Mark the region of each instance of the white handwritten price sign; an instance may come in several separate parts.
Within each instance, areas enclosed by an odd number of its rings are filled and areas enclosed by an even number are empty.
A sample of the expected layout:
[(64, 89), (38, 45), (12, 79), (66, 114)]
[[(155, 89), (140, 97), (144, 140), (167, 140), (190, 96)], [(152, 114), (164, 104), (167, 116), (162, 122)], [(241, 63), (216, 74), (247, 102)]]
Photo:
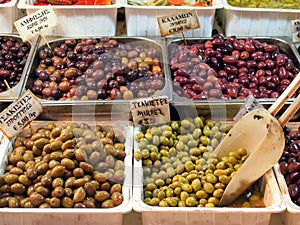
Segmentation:
[(170, 121), (169, 101), (167, 96), (155, 96), (157, 97), (143, 98), (139, 99), (136, 101), (131, 101), (130, 106), (134, 124), (143, 125), (153, 125), (166, 123)]
[(10, 139), (11, 139), (21, 132), (24, 127), (36, 118), (42, 112), (43, 108), (41, 104), (38, 99), (34, 96), (30, 90), (28, 90), (21, 95), (17, 101), (15, 101), (4, 110), (0, 114), (0, 130)]
[(181, 33), (185, 32), (189, 30), (200, 28), (200, 23), (199, 23), (197, 15), (196, 10), (189, 10), (191, 11), (186, 11), (182, 12), (172, 15), (160, 17), (157, 17), (158, 22), (160, 30), (161, 36), (167, 36), (172, 34)]
[(22, 18), (14, 22), (16, 28), (19, 33), (24, 41), (26, 41), (30, 39), (36, 35), (41, 33), (59, 24), (57, 17), (52, 7), (50, 5), (42, 8), (33, 13)]
[(297, 20), (293, 20), (291, 21), (291, 25), (292, 41), (295, 43), (300, 42), (300, 21), (299, 19)]

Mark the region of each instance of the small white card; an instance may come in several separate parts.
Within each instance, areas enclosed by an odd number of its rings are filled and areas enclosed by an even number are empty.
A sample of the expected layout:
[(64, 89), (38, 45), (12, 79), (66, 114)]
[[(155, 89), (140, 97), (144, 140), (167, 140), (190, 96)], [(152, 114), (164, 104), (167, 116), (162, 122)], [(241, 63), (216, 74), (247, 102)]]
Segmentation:
[(18, 98), (18, 100), (9, 105), (7, 108), (0, 113), (0, 130), (10, 139), (11, 139), (21, 132), (24, 127), (32, 121), (39, 116), (39, 114), (43, 111), (43, 107), (39, 101), (33, 93), (29, 90), (28, 90)]
[(300, 42), (300, 21), (299, 19), (297, 20), (292, 20), (291, 23), (291, 29), (292, 41), (295, 43)]
[(23, 40), (24, 41), (26, 41), (32, 38), (36, 35), (40, 34), (45, 31), (59, 24), (57, 17), (52, 7), (50, 5), (48, 6), (43, 7), (35, 12), (20, 19), (14, 22), (16, 28)]
[(169, 101), (167, 96), (156, 96), (158, 97), (142, 98), (135, 101), (131, 101), (130, 106), (134, 124), (141, 125), (156, 125), (165, 123), (170, 122), (170, 116)]
[(200, 25), (196, 11), (197, 10), (189, 10), (172, 15), (160, 17), (157, 17), (161, 35), (162, 37), (167, 36), (172, 34), (181, 33), (185, 32), (189, 30), (200, 28)]

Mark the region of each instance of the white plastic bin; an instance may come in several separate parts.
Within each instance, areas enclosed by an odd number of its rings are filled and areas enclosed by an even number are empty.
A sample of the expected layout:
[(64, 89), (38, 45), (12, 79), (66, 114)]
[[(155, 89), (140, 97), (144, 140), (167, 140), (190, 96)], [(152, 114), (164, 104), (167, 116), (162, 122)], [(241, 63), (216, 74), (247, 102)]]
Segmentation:
[(264, 8), (255, 8), (235, 7), (228, 4), (227, 0), (223, 0), (224, 9), (221, 10), (221, 18), (224, 31), (226, 36), (236, 35), (237, 36), (286, 36), (291, 37), (291, 20), (300, 19), (300, 10), (292, 9), (286, 9)]
[[(184, 33), (185, 37), (211, 37), (215, 15), (215, 9), (222, 8), (222, 4), (221, 0), (214, 0), (212, 6), (204, 7), (178, 6), (135, 6), (127, 4), (127, 0), (124, 5), (126, 18), (127, 36), (160, 36), (160, 32), (157, 20), (157, 17), (172, 15), (185, 10), (192, 10), (196, 9), (197, 14), (200, 25), (200, 28), (188, 31)], [(181, 37), (181, 34), (176, 34), (175, 35), (171, 35), (168, 37)]]
[[(89, 6), (81, 5), (53, 5), (53, 8), (60, 24), (54, 28), (50, 29), (45, 32), (46, 35), (59, 36), (82, 36), (101, 35), (114, 36), (116, 32), (117, 11), (119, 7), (118, 3), (114, 2), (114, 4), (110, 5), (87, 5)], [(17, 6), (21, 9), (25, 9), (28, 15), (45, 6), (35, 6), (34, 4), (35, 0), (20, 0)]]
[(14, 21), (17, 19), (18, 15), (17, 4), (17, 0), (11, 0), (10, 2), (2, 4), (0, 4), (0, 18), (1, 24), (0, 29), (0, 33), (13, 33), (14, 27)]
[[(125, 145), (126, 156), (124, 160), (125, 170), (124, 168), (125, 178), (122, 188), (123, 201), (120, 205), (113, 208), (103, 209), (105, 208), (0, 208), (0, 224), (11, 225), (41, 225), (45, 224), (50, 225), (94, 225), (122, 225), (124, 214), (131, 212), (132, 208), (132, 133), (133, 127), (124, 123), (120, 122), (118, 127), (113, 127), (114, 131), (116, 129), (124, 134), (126, 138)], [(7, 156), (12, 150), (11, 142), (6, 141), (0, 144), (1, 153), (0, 156), (0, 173), (4, 174), (4, 167), (7, 162)], [(42, 124), (42, 121), (32, 121), (33, 128), (37, 122), (37, 124)], [(109, 127), (108, 123), (96, 122), (102, 126)]]
[[(133, 210), (142, 214), (142, 225), (153, 225), (157, 224), (162, 225), (205, 225), (209, 224), (218, 225), (269, 225), (270, 221), (271, 215), (277, 213), (282, 213), (286, 208), (283, 202), (278, 185), (276, 181), (275, 176), (272, 170), (269, 170), (261, 179), (261, 189), (264, 194), (264, 203), (266, 207), (262, 208), (241, 208), (219, 207), (210, 208), (200, 207), (155, 207), (147, 205), (143, 201), (143, 177), (142, 160), (138, 161), (134, 158), (133, 200)], [(134, 151), (139, 151), (135, 141), (134, 147)]]

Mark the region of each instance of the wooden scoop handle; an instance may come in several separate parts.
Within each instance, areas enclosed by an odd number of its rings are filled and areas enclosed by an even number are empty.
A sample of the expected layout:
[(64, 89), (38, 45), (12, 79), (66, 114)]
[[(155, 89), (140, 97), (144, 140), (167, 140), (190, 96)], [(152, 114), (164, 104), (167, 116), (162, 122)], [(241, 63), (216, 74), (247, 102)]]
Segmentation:
[(294, 115), (299, 109), (300, 107), (300, 95), (298, 95), (298, 96), (294, 101), (285, 111), (280, 117), (278, 120), (282, 127), (284, 127), (287, 123)]
[(285, 103), (297, 90), (300, 86), (300, 73), (298, 73), (296, 77), (293, 80), (288, 86), (286, 89), (279, 97), (275, 102), (268, 110), (274, 117), (279, 111)]

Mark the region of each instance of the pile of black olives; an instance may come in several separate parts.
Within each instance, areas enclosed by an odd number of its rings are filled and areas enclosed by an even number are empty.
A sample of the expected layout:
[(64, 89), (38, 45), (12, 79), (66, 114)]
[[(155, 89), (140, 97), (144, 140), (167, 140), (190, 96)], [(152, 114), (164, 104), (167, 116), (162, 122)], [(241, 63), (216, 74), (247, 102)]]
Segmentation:
[(120, 205), (123, 201), (122, 189), (125, 177), (124, 169), (125, 147), (125, 136), (112, 130), (108, 130), (99, 125), (92, 127), (84, 123), (79, 124), (75, 123), (60, 125), (51, 122), (34, 132), (19, 136), (15, 140), (12, 153), (8, 157), (8, 164), (5, 168), (5, 173), (0, 176), (0, 207), (19, 208), (111, 208)]
[(291, 198), (293, 202), (299, 206), (300, 206), (300, 127), (297, 128), (299, 129), (291, 129), (285, 128), (285, 142), (286, 142), (284, 151), (281, 157), (279, 162), (279, 166), (280, 170), (284, 177), (288, 187), (288, 191)]
[[(256, 98), (277, 98), (283, 92), (298, 73), (299, 69), (291, 58), (285, 53), (281, 51), (277, 45), (257, 40), (251, 37), (240, 39), (234, 36), (226, 38), (216, 33), (212, 39), (201, 42), (194, 42), (191, 40), (190, 44), (179, 43), (170, 43), (169, 50), (170, 66), (174, 90), (179, 96), (185, 96), (194, 100), (235, 99), (243, 99), (251, 94)], [(299, 89), (295, 96), (300, 93)]]
[(158, 48), (146, 42), (136, 41), (127, 43), (106, 37), (100, 38), (74, 39), (68, 39), (56, 47), (51, 50), (46, 46), (39, 50), (38, 55), (39, 64), (35, 70), (35, 80), (32, 89), (33, 93), (40, 98), (48, 100), (112, 100), (137, 98), (150, 96), (164, 88), (165, 84), (161, 54)]
[(6, 37), (2, 36), (4, 37), (0, 37), (0, 92), (7, 91), (7, 87), (4, 81), (5, 79), (11, 88), (17, 85), (21, 78), (23, 71), (25, 65), (30, 51), (30, 46), (27, 42), (23, 42), (18, 38), (10, 37)]

